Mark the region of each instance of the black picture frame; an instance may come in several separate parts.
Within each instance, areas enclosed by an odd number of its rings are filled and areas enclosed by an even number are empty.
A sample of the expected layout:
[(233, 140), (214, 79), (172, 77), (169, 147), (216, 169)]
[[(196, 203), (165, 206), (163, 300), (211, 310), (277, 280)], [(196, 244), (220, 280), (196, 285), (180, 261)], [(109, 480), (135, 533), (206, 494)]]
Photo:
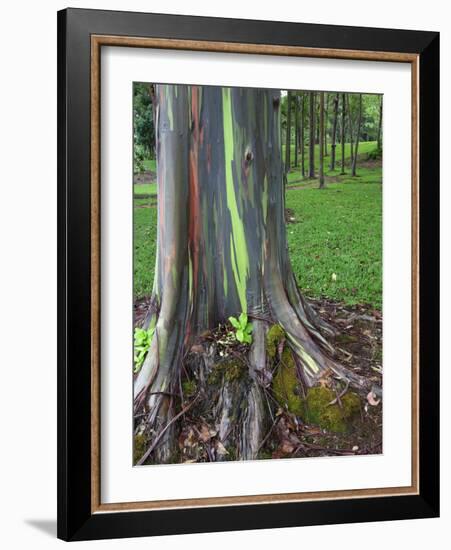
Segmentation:
[[(80, 540), (328, 524), (437, 517), (439, 513), (439, 157), (439, 33), (416, 31), (336, 26), (78, 9), (58, 11), (58, 537), (65, 540)], [(419, 151), (419, 412), (419, 493), (415, 495), (212, 507), (92, 513), (91, 504), (91, 441), (90, 437), (91, 419), (91, 217), (91, 119), (90, 115), (91, 35), (105, 35), (261, 44), (342, 50), (409, 53), (419, 55), (419, 110), (418, 129)]]

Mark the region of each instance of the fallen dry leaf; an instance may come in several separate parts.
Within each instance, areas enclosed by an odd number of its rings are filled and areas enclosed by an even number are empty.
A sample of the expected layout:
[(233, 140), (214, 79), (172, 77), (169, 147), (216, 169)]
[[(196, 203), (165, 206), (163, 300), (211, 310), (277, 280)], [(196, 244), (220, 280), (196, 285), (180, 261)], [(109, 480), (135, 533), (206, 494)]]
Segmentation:
[(218, 455), (225, 455), (229, 454), (225, 447), (224, 446), (220, 441), (217, 441), (216, 444), (216, 451)]
[(202, 442), (206, 442), (208, 441), (218, 433), (214, 430), (212, 430), (205, 424), (204, 423), (199, 431), (199, 438)]
[(289, 441), (284, 441), (280, 447), (280, 449), (284, 454), (288, 454), (292, 453), (295, 449), (294, 445)]
[(371, 406), (376, 406), (380, 403), (380, 399), (377, 399), (377, 398), (376, 394), (372, 391), (370, 391), (366, 397), (368, 402)]

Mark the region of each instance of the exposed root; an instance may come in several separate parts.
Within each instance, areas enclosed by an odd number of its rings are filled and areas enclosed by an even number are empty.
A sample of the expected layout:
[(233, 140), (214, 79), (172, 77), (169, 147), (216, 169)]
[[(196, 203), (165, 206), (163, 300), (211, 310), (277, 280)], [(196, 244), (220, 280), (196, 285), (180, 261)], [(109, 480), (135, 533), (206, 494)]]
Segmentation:
[(257, 383), (252, 383), (251, 387), (247, 395), (247, 403), (244, 411), (242, 415), (239, 439), (239, 459), (244, 460), (251, 460), (257, 458), (263, 436), (262, 434), (265, 423), (265, 410), (262, 395), (262, 391)]
[[(298, 301), (298, 309), (291, 307), (289, 294), (273, 275), (268, 297), (272, 318), (278, 319), (279, 324), (275, 325), (268, 320), (268, 316), (252, 316), (253, 330), (251, 347), (240, 344), (230, 337), (230, 328), (224, 325), (199, 337), (186, 352), (184, 347), (177, 349), (164, 326), (162, 334), (159, 322), (148, 354), (135, 381), (135, 419), (136, 433), (144, 433), (148, 442), (146, 451), (135, 464), (176, 462), (179, 419), (190, 411), (194, 424), (200, 417), (215, 435), (200, 445), (205, 451), (205, 460), (213, 461), (234, 460), (252, 460), (257, 458), (263, 445), (277, 423), (278, 397), (273, 391), (274, 377), (280, 368), (293, 368), (292, 390), (297, 392), (301, 400), (306, 398), (308, 389), (324, 383), (335, 391), (337, 397), (327, 404), (341, 406), (341, 400), (351, 387), (366, 395), (374, 382), (339, 364), (325, 349), (333, 349), (319, 330), (310, 327), (315, 314)], [(196, 397), (182, 395), (180, 378), (192, 380)], [(275, 326), (279, 327), (280, 337), (268, 347), (269, 329)], [(181, 342), (181, 334), (176, 334), (175, 340)], [(292, 362), (286, 365), (287, 358)]]

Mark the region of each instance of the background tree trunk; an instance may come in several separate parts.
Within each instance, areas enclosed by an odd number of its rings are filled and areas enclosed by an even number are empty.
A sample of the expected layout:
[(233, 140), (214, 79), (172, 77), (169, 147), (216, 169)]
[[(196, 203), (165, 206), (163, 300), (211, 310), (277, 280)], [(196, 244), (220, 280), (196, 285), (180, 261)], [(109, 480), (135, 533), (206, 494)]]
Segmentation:
[(330, 96), (331, 95), (326, 92), (325, 93), (325, 99), (324, 120), (324, 157), (329, 155), (328, 154), (327, 137), (328, 121), (329, 103)]
[(383, 97), (382, 94), (380, 98), (379, 115), (379, 119), (377, 137), (377, 149), (380, 150), (382, 149), (381, 137), (382, 133), (382, 129), (383, 109)]
[(324, 92), (320, 92), (319, 111), (320, 109), (320, 118), (319, 127), (320, 135), (319, 156), (320, 154), (319, 163), (319, 189), (323, 189), (325, 187), (324, 172), (324, 146), (323, 148), (325, 138), (324, 103)]
[(345, 93), (342, 93), (342, 100), (341, 123), (341, 175), (345, 175), (345, 126), (346, 108)]
[(309, 92), (309, 178), (314, 178), (315, 176), (314, 158), (315, 150), (315, 120), (316, 116), (315, 103), (315, 92)]
[(354, 140), (353, 131), (354, 133), (353, 127), (352, 112), (350, 106), (350, 101), (349, 94), (346, 95), (347, 104), (347, 108), (348, 128), (349, 133), (350, 151), (350, 157), (351, 167), (353, 166), (354, 160)]
[(300, 130), (300, 141), (301, 163), (301, 173), (303, 179), (305, 176), (305, 141), (304, 137), (305, 127), (305, 95), (302, 91), (301, 96), (301, 107)]
[(291, 156), (291, 121), (292, 93), (288, 90), (287, 97), (287, 108), (286, 127), (286, 131), (285, 154), (285, 172), (287, 175), (290, 170)]
[(298, 165), (298, 161), (299, 139), (299, 98), (296, 94), (294, 97), (295, 106), (294, 121), (295, 134), (294, 145), (295, 143), (294, 152), (294, 166), (297, 167)]
[(338, 112), (339, 98), (339, 94), (337, 93), (333, 100), (333, 122), (332, 126), (331, 147), (331, 154), (330, 169), (331, 171), (335, 170), (336, 150), (336, 138), (337, 128)]
[(362, 94), (359, 94), (359, 106), (357, 126), (355, 140), (355, 149), (352, 164), (352, 176), (355, 177), (356, 175), (357, 160), (358, 152), (360, 137), (361, 126), (362, 112)]
[[(286, 344), (293, 356), (300, 382), (306, 388), (313, 386), (327, 373), (353, 382), (362, 389), (364, 382), (333, 361), (333, 349), (325, 337), (332, 332), (315, 314), (299, 292), (288, 255), (284, 211), (283, 167), (281, 149), (280, 92), (272, 90), (171, 85), (157, 85), (154, 100), (157, 157), (158, 203), (157, 253), (153, 293), (143, 328), (155, 328), (150, 348), (134, 383), (135, 435), (143, 434), (147, 442), (146, 452), (136, 463), (142, 464), (151, 454), (157, 462), (171, 462), (176, 448), (177, 418), (186, 408), (182, 387), (189, 357), (199, 357), (190, 367), (200, 385), (196, 399), (203, 399), (207, 410), (216, 416), (222, 446), (235, 446), (238, 460), (255, 458), (262, 440), (268, 410), (262, 396), (272, 377), (265, 345), (265, 336), (269, 326), (277, 323), (284, 332)], [(253, 342), (248, 355), (241, 365), (245, 372), (241, 381), (223, 379), (217, 394), (211, 390), (208, 380), (217, 357), (214, 338), (204, 339), (232, 316), (237, 316), (244, 311), (253, 323)], [(220, 460), (221, 456), (212, 456), (211, 460)]]

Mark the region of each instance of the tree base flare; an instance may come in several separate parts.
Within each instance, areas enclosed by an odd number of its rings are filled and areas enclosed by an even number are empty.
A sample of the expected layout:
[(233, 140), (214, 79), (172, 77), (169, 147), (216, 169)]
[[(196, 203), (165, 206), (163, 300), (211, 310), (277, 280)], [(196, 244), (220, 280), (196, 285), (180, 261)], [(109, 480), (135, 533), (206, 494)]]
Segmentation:
[[(204, 462), (325, 455), (377, 453), (381, 451), (381, 407), (369, 406), (365, 398), (368, 388), (381, 383), (380, 375), (369, 375), (370, 367), (362, 374), (356, 366), (340, 367), (339, 374), (331, 369), (324, 369), (312, 385), (310, 378), (303, 375), (302, 364), (288, 335), (280, 325), (260, 319), (253, 319), (253, 340), (251, 346), (238, 343), (229, 325), (221, 325), (197, 338), (183, 358), (176, 383), (155, 376), (144, 404), (136, 413), (135, 424), (134, 464), (151, 464)], [(346, 342), (339, 338), (342, 348), (354, 349), (356, 337), (351, 334)], [(349, 358), (350, 353), (340, 347), (339, 360)], [(173, 388), (170, 392), (155, 391), (157, 378), (159, 387)], [(376, 353), (373, 363), (379, 358)], [(355, 440), (359, 445), (350, 445)]]

